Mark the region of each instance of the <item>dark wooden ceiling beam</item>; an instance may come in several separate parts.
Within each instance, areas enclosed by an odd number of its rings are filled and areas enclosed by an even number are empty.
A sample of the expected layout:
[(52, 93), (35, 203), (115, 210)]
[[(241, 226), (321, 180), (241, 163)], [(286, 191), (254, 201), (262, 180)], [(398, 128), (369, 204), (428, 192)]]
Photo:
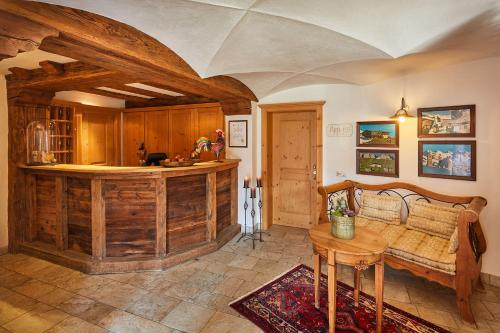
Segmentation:
[(64, 73), (64, 66), (63, 64), (52, 61), (41, 61), (43, 62), (39, 62), (39, 64), (44, 71), (48, 74), (56, 75), (60, 75)]
[[(32, 21), (26, 18), (16, 16), (7, 12), (0, 11), (0, 60), (8, 58), (15, 57), (20, 52), (25, 52), (37, 49), (40, 45), (44, 37), (51, 36), (58, 36), (58, 31), (57, 30)], [(0, 8), (2, 7), (0, 3)]]
[(121, 72), (127, 75), (134, 75), (147, 77), (149, 81), (170, 86), (173, 89), (178, 89), (188, 94), (199, 95), (216, 99), (237, 99), (258, 100), (251, 90), (239, 81), (223, 76), (219, 76), (207, 79), (202, 78), (181, 58), (170, 49), (153, 38), (128, 25), (91, 13), (80, 10), (37, 2), (29, 2), (14, 0), (0, 0), (1, 10), (12, 15), (18, 16), (49, 27), (59, 32), (58, 36), (45, 38), (41, 44), (40, 49), (81, 60), (107, 69)]
[(236, 115), (251, 114), (251, 101), (243, 99), (239, 99), (241, 100), (226, 100), (220, 101), (221, 107), (224, 114), (229, 115)]
[(73, 36), (63, 34), (57, 38), (48, 38), (43, 41), (40, 49), (45, 51), (62, 55), (100, 66), (107, 69), (123, 73), (130, 76), (148, 78), (148, 82), (155, 86), (159, 85), (164, 86), (168, 86), (169, 90), (182, 92), (187, 95), (197, 95), (214, 99), (235, 98), (235, 96), (210, 86), (201, 81), (204, 79), (193, 77), (187, 77), (176, 73), (172, 73), (162, 68), (153, 67), (139, 63), (132, 59), (115, 55), (111, 52), (107, 51), (94, 50), (97, 52), (89, 52), (91, 45), (83, 43)]
[(18, 67), (12, 67), (7, 69), (13, 74), (11, 74), (13, 78), (17, 79), (15, 80), (25, 81), (30, 80), (32, 76), (32, 71), (30, 70)]
[(59, 91), (64, 90), (73, 90), (83, 86), (88, 87), (97, 87), (107, 82), (116, 82), (117, 79), (124, 80), (123, 75), (117, 72), (107, 70), (93, 65), (89, 65), (79, 61), (62, 64), (43, 62), (42, 68), (30, 70), (16, 68), (8, 69), (14, 73), (6, 76), (8, 87), (12, 89), (23, 88), (39, 89)]
[(127, 100), (125, 104), (125, 108), (139, 108), (161, 106), (182, 105), (193, 104), (213, 103), (218, 101), (216, 100), (204, 97), (186, 96), (179, 96), (168, 99), (164, 99), (156, 98), (141, 102)]

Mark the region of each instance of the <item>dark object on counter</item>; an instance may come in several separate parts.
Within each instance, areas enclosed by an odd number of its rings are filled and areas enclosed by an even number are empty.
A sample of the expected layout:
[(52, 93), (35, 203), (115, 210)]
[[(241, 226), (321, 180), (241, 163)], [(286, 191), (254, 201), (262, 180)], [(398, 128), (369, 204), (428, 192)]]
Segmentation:
[(167, 154), (163, 153), (151, 153), (147, 155), (146, 163), (145, 161), (146, 166), (152, 166), (152, 165), (156, 166), (160, 166), (160, 161), (167, 159)]

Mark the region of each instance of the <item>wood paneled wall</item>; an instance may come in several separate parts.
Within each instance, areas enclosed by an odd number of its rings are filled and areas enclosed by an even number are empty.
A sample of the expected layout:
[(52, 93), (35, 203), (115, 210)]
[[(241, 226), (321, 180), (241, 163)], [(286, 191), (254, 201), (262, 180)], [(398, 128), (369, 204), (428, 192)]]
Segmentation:
[(89, 179), (77, 178), (67, 178), (67, 218), (68, 248), (80, 252), (90, 255), (92, 254), (92, 237), (91, 214), (92, 203), (91, 192), (91, 185)]
[(36, 213), (35, 226), (36, 234), (35, 239), (47, 243), (56, 245), (56, 226), (57, 222), (55, 188), (56, 184), (54, 177), (39, 175), (36, 178)]
[(197, 175), (169, 178), (167, 180), (167, 242), (168, 252), (177, 251), (189, 246), (207, 241), (207, 199), (206, 174)]
[(231, 174), (232, 170), (227, 170), (216, 173), (216, 190), (217, 212), (217, 232), (219, 232), (231, 224), (231, 204), (232, 206), (231, 197)]
[[(205, 136), (215, 140), (215, 129), (224, 128), (224, 118), (223, 113), (218, 103), (209, 103), (211, 104), (190, 105), (171, 107), (163, 107), (139, 109), (128, 109), (124, 111), (123, 124), (123, 150), (124, 154), (123, 165), (132, 166), (138, 165), (138, 159), (137, 150), (143, 142), (148, 153), (163, 152), (167, 153), (170, 158), (179, 155), (188, 159), (193, 149), (194, 141), (201, 136)], [(214, 159), (214, 155), (210, 152), (203, 152), (199, 157), (205, 161)]]
[(133, 179), (127, 180), (106, 180), (103, 185), (103, 196), (105, 207), (105, 215), (106, 253), (107, 257), (152, 256), (156, 255), (156, 186), (155, 179)]

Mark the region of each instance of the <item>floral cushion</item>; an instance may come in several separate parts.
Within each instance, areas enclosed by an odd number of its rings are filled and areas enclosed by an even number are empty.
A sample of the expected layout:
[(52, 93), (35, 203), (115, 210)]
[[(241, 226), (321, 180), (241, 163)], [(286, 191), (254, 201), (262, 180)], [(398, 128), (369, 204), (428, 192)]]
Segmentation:
[(394, 225), (365, 218), (356, 215), (355, 223), (357, 227), (363, 227), (374, 232), (378, 233), (387, 241), (389, 246), (386, 253), (398, 258), (410, 261), (429, 268), (451, 274), (455, 274), (456, 268), (455, 262), (456, 258), (456, 253), (448, 253), (450, 245), (450, 241), (446, 239), (428, 234), (424, 232), (407, 228), (404, 224), (398, 225)]
[(361, 217), (386, 223), (397, 225), (401, 223), (400, 215), (402, 202), (401, 199), (385, 195), (380, 195), (368, 193), (362, 193), (360, 208), (358, 214)]
[(460, 209), (431, 204), (423, 201), (411, 200), (409, 207), (409, 215), (406, 223), (409, 228), (425, 232), (425, 233), (444, 238), (449, 240), (457, 225), (458, 216), (460, 212)]

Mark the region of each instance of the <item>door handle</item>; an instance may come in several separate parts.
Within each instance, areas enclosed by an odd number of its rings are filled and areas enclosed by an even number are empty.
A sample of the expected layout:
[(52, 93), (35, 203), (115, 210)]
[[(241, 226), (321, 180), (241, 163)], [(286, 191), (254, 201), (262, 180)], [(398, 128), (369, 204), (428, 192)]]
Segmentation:
[(317, 178), (317, 168), (315, 163), (313, 166), (312, 176), (313, 174), (313, 180), (316, 180)]

